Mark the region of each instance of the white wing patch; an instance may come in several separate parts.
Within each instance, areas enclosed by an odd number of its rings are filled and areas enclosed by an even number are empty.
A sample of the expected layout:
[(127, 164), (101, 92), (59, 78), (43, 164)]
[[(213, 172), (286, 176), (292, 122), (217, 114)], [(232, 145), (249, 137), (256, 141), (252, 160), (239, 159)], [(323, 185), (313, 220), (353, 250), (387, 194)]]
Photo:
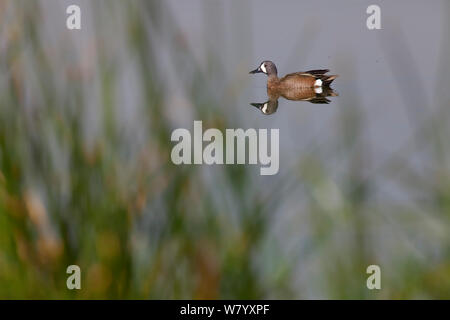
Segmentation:
[(322, 85), (322, 80), (318, 79), (317, 79), (314, 84), (315, 87), (321, 87)]
[(266, 68), (265, 67), (263, 62), (260, 67), (263, 72), (267, 74)]
[(314, 91), (316, 94), (321, 94), (323, 92), (322, 87), (316, 87), (315, 86)]

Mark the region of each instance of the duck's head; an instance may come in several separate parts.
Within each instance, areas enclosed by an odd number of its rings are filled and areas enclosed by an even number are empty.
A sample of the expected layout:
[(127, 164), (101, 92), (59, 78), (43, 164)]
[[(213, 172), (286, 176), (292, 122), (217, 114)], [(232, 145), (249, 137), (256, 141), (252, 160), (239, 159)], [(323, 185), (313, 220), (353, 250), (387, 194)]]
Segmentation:
[(258, 68), (254, 70), (249, 72), (250, 74), (263, 73), (264, 73), (269, 76), (272, 75), (277, 75), (277, 69), (275, 65), (272, 61), (263, 61)]
[(268, 100), (267, 102), (263, 103), (251, 103), (251, 105), (259, 109), (263, 114), (268, 115), (272, 114), (276, 112), (278, 107), (278, 99), (274, 99), (276, 100)]

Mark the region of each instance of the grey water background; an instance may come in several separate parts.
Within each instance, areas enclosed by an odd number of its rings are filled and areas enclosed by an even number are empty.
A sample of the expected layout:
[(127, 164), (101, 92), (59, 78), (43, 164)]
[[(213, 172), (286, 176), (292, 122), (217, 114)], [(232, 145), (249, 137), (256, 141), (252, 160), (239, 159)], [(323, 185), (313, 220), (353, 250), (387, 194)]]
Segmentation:
[[(372, 3), (361, 1), (344, 3), (332, 1), (305, 2), (300, 4), (296, 1), (284, 1), (278, 4), (264, 2), (259, 4), (249, 2), (235, 3), (191, 1), (181, 3), (174, 1), (171, 5), (184, 36), (191, 45), (199, 60), (199, 64), (207, 64), (204, 54), (210, 46), (225, 67), (213, 91), (221, 92), (244, 82), (244, 90), (237, 95), (237, 102), (228, 105), (227, 111), (238, 114), (248, 123), (248, 127), (282, 129), (281, 149), (285, 151), (282, 168), (289, 170), (289, 158), (301, 152), (312, 143), (319, 145), (333, 138), (340, 112), (352, 101), (359, 103), (359, 108), (364, 115), (364, 131), (358, 139), (370, 147), (371, 166), (375, 168), (410, 139), (416, 129), (416, 123), (411, 123), (408, 114), (417, 112), (424, 116), (434, 111), (434, 99), (445, 99), (447, 90), (438, 77), (440, 52), (444, 36), (444, 3), (437, 1), (426, 4), (420, 1), (404, 2), (380, 2), (382, 9), (382, 30), (369, 31), (366, 26), (366, 8)], [(319, 106), (281, 99), (281, 105), (275, 115), (269, 117), (259, 116), (257, 111), (249, 106), (249, 102), (263, 102), (267, 100), (266, 89), (266, 79), (264, 75), (250, 76), (246, 74), (264, 60), (273, 60), (278, 67), (280, 77), (288, 73), (318, 68), (327, 68), (341, 77), (332, 85), (342, 97), (333, 99), (332, 105)], [(408, 96), (408, 101), (402, 100), (402, 86)], [(397, 50), (395, 57), (388, 57), (392, 50)], [(184, 127), (191, 127), (190, 122), (184, 121)]]
[[(7, 182), (0, 193), (0, 212), (11, 218), (0, 220), (4, 253), (0, 258), (0, 297), (69, 298), (449, 298), (450, 288), (450, 178), (448, 133), (450, 26), (447, 19), (450, 9), (447, 1), (166, 1), (37, 1), (6, 1), (2, 7), (0, 43), (2, 79), (0, 83), (0, 177)], [(193, 120), (203, 120), (203, 127), (280, 129), (280, 172), (274, 176), (259, 176), (259, 166), (173, 166), (170, 162), (170, 133), (177, 128), (193, 129)], [(327, 106), (281, 99), (277, 112), (267, 117), (249, 103), (266, 101), (266, 76), (247, 74), (266, 59), (276, 63), (279, 75), (323, 67), (341, 76), (331, 85), (339, 94)], [(65, 266), (75, 261), (86, 271), (85, 292), (69, 293), (58, 285)], [(82, 31), (67, 31), (65, 8), (72, 3), (82, 7)], [(371, 264), (381, 265), (382, 291), (369, 291), (366, 287), (366, 267)], [(373, 3), (381, 7), (382, 30), (368, 30), (366, 8)]]

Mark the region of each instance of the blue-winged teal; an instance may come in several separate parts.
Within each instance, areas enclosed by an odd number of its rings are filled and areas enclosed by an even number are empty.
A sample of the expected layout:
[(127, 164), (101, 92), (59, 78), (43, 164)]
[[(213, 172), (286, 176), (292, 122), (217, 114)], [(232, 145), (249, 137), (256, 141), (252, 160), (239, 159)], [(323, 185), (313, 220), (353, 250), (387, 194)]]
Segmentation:
[[(328, 87), (334, 79), (338, 78), (338, 75), (326, 75), (324, 74), (330, 71), (328, 69), (318, 70), (312, 70), (304, 72), (299, 72), (288, 74), (282, 78), (278, 78), (277, 73), (277, 69), (274, 63), (270, 61), (263, 61), (258, 68), (250, 72), (250, 74), (260, 73), (264, 73), (268, 76), (267, 85), (267, 89), (288, 90), (296, 88), (317, 88)], [(319, 88), (317, 91), (321, 91)]]

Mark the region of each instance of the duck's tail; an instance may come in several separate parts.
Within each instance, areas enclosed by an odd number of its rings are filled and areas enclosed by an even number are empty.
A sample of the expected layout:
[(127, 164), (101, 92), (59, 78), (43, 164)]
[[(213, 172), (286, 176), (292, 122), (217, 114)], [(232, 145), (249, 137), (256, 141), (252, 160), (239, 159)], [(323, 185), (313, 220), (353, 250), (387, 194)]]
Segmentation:
[(329, 69), (319, 69), (317, 70), (310, 70), (306, 72), (304, 73), (306, 73), (313, 76), (318, 80), (321, 80), (314, 86), (330, 86), (330, 84), (339, 76), (337, 75), (326, 75), (325, 73), (329, 72)]
[(339, 76), (337, 75), (323, 75), (321, 79), (323, 83), (323, 86), (330, 86), (330, 84)]

